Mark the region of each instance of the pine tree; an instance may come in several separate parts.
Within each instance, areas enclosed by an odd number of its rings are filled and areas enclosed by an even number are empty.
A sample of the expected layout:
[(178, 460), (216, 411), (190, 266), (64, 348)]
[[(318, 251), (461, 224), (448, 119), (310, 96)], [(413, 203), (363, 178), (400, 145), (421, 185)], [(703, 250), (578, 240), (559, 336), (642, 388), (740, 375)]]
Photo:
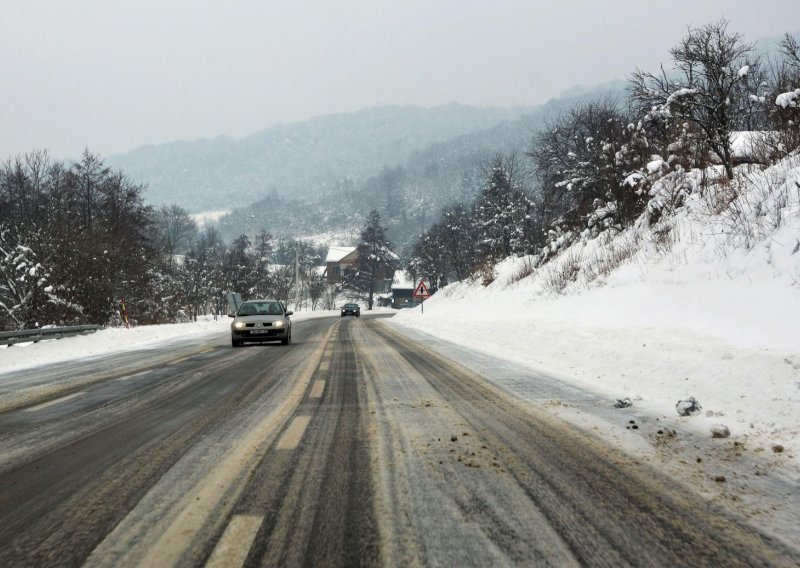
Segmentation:
[(384, 229), (381, 224), (381, 218), (377, 210), (372, 210), (369, 214), (365, 225), (362, 231), (357, 249), (358, 258), (354, 270), (345, 276), (344, 283), (345, 287), (365, 298), (368, 304), (368, 309), (372, 310), (374, 303), (374, 296), (381, 281), (391, 279), (399, 258), (391, 251), (391, 245), (385, 238)]

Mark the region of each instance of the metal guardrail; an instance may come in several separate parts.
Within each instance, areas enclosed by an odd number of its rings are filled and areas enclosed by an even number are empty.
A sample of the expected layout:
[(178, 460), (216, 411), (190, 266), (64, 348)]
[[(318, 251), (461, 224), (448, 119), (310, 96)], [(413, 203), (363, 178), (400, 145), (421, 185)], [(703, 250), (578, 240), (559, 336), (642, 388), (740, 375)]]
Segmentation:
[(16, 343), (31, 342), (36, 342), (48, 339), (62, 339), (60, 338), (92, 333), (101, 328), (97, 325), (83, 325), (81, 326), (51, 327), (27, 330), (0, 332), (0, 345), (12, 345)]

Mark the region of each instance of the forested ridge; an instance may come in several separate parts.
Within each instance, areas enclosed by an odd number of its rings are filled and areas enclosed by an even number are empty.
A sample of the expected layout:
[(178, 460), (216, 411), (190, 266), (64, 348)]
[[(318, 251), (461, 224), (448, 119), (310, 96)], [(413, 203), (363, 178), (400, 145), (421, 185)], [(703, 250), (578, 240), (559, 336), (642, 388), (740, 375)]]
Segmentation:
[(313, 198), (329, 190), (337, 180), (347, 179), (360, 181), (379, 171), (382, 165), (400, 163), (412, 152), (428, 144), (483, 130), (506, 120), (513, 120), (530, 109), (522, 108), (508, 109), (450, 104), (431, 108), (404, 106), (378, 106), (356, 112), (329, 115), (287, 124), (279, 124), (239, 139), (223, 137), (193, 141), (180, 141), (140, 148), (125, 154), (108, 157), (108, 163), (147, 185), (146, 200), (157, 205), (174, 203), (194, 213), (206, 210), (230, 209), (251, 203), (275, 191), (284, 197)]

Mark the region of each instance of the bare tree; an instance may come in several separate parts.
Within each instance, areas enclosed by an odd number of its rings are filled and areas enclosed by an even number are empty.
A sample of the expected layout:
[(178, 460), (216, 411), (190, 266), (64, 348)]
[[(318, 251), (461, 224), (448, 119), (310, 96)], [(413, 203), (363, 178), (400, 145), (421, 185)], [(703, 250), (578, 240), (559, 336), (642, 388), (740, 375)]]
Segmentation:
[(747, 82), (748, 73), (760, 63), (753, 52), (753, 44), (744, 42), (742, 34), (728, 32), (728, 22), (724, 19), (719, 22), (696, 27), (690, 27), (687, 36), (670, 51), (676, 72), (669, 74), (662, 68), (659, 75), (637, 70), (630, 80), (630, 93), (633, 99), (643, 107), (652, 109), (680, 122), (689, 122), (698, 132), (700, 141), (716, 156), (725, 168), (727, 177), (733, 179), (733, 163), (731, 145), (731, 133), (741, 121), (741, 108), (733, 103), (736, 98), (753, 94), (744, 92), (740, 87)]
[(786, 59), (787, 63), (800, 72), (800, 44), (796, 38), (788, 33), (786, 33), (784, 37), (778, 45), (781, 52)]
[(642, 167), (648, 144), (613, 98), (578, 103), (568, 112), (561, 115), (535, 136), (529, 154), (533, 161), (542, 188), (538, 200), (538, 212), (545, 227), (559, 226), (566, 231), (581, 228), (602, 209), (606, 222), (621, 227), (630, 223), (638, 216), (644, 205), (642, 196), (623, 183), (629, 173)]
[(188, 250), (197, 234), (197, 226), (195, 222), (189, 215), (187, 211), (176, 204), (162, 207), (156, 212), (154, 227), (156, 233), (155, 244), (164, 257), (167, 263), (171, 263), (175, 254), (183, 253)]

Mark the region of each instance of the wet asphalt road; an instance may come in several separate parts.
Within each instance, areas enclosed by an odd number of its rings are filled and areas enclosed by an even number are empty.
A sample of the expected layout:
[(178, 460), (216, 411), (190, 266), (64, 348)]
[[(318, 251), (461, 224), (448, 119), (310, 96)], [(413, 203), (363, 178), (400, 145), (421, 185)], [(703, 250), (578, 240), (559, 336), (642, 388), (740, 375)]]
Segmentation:
[(292, 346), (273, 344), (231, 350), (228, 335), (15, 374), (0, 376), (0, 566), (111, 566), (414, 565), (767, 566), (798, 565), (798, 554), (699, 499), (691, 499), (670, 480), (537, 409), (513, 399), (466, 368), (397, 333), (381, 318), (367, 316), (357, 319), (323, 318), (295, 322)]

